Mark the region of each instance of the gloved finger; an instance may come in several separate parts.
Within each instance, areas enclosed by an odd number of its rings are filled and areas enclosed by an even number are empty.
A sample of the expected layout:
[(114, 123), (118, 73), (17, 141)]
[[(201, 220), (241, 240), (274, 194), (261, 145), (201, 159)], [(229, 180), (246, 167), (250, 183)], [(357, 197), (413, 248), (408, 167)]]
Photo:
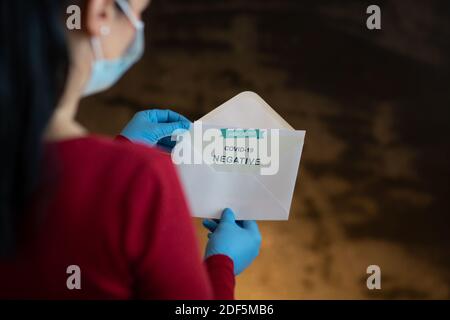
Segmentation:
[(244, 220), (243, 223), (243, 228), (252, 232), (252, 233), (256, 233), (259, 234), (259, 230), (257, 222), (253, 220)]
[(163, 123), (176, 122), (184, 121), (190, 123), (191, 121), (182, 115), (171, 110), (165, 109), (166, 110), (158, 109), (154, 109), (152, 110), (151, 110), (159, 123)]
[(204, 219), (202, 222), (203, 226), (209, 230), (209, 231), (214, 232), (218, 225), (215, 221), (207, 219)]
[(226, 208), (223, 212), (221, 218), (221, 222), (235, 222), (235, 217), (234, 213), (230, 208)]
[(159, 139), (171, 136), (177, 130), (188, 130), (190, 125), (191, 124), (185, 121), (178, 121), (180, 122), (163, 123), (159, 124), (157, 134)]

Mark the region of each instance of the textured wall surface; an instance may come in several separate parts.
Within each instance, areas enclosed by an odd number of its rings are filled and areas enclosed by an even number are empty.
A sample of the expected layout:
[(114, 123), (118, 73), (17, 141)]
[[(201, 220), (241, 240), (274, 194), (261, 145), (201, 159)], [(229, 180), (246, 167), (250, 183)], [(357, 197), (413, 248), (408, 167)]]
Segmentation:
[[(257, 92), (295, 128), (308, 131), (289, 222), (262, 222), (263, 245), (260, 257), (237, 281), (237, 298), (288, 298), (450, 298), (450, 205), (448, 200), (450, 175), (449, 157), (450, 87), (450, 9), (447, 1), (379, 1), (382, 11), (382, 31), (370, 32), (365, 27), (367, 1), (361, 1), (281, 1), (230, 0), (226, 1), (174, 0), (155, 0), (146, 17), (147, 54), (113, 90), (83, 101), (79, 119), (92, 131), (110, 135), (117, 134), (134, 112), (147, 108), (169, 107), (193, 119), (198, 118), (241, 91), (250, 90)], [(374, 292), (366, 288), (366, 267), (371, 264), (380, 265), (382, 273), (382, 290)], [(195, 220), (202, 243), (206, 234)]]

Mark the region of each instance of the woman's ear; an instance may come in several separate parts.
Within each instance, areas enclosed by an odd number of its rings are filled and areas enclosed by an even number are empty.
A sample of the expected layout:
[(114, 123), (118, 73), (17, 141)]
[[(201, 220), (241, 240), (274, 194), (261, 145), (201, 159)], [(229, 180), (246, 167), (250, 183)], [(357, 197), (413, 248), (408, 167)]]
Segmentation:
[(84, 20), (85, 26), (84, 30), (91, 36), (107, 35), (114, 19), (115, 9), (115, 0), (86, 0)]

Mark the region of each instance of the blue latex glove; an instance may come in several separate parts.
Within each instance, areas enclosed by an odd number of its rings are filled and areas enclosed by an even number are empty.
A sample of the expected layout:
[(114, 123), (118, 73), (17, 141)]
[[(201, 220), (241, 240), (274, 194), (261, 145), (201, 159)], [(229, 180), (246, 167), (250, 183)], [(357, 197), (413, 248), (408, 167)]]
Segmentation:
[(153, 146), (157, 144), (170, 149), (174, 147), (176, 142), (171, 140), (172, 133), (178, 129), (183, 130), (188, 130), (191, 124), (189, 120), (183, 116), (170, 110), (165, 110), (153, 109), (136, 113), (132, 119), (123, 130), (120, 134), (134, 142), (138, 142)]
[(232, 259), (234, 264), (234, 274), (237, 275), (246, 269), (258, 255), (262, 239), (257, 223), (254, 221), (236, 221), (232, 209), (225, 209), (222, 214), (220, 221), (210, 220), (204, 220), (203, 224), (211, 233), (208, 234), (209, 240), (206, 249), (205, 259), (212, 255), (221, 254), (226, 255)]

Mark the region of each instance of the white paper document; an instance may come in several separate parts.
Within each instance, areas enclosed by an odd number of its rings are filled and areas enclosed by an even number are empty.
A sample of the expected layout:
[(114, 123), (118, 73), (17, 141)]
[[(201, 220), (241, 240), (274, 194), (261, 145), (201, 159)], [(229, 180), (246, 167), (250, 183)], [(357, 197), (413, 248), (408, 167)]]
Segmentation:
[[(196, 122), (190, 132), (185, 134), (175, 148), (172, 157), (177, 152), (185, 157), (189, 154), (192, 159), (201, 160), (190, 163), (180, 163), (179, 159), (175, 163), (192, 213), (195, 217), (212, 218), (220, 218), (223, 209), (229, 207), (234, 211), (238, 220), (288, 220), (306, 131), (295, 130), (260, 97), (252, 92), (243, 92), (220, 106)], [(211, 129), (218, 133), (216, 141), (221, 147), (206, 153), (208, 140), (198, 134), (199, 125), (204, 130)], [(247, 144), (241, 145), (243, 138), (247, 139)]]

